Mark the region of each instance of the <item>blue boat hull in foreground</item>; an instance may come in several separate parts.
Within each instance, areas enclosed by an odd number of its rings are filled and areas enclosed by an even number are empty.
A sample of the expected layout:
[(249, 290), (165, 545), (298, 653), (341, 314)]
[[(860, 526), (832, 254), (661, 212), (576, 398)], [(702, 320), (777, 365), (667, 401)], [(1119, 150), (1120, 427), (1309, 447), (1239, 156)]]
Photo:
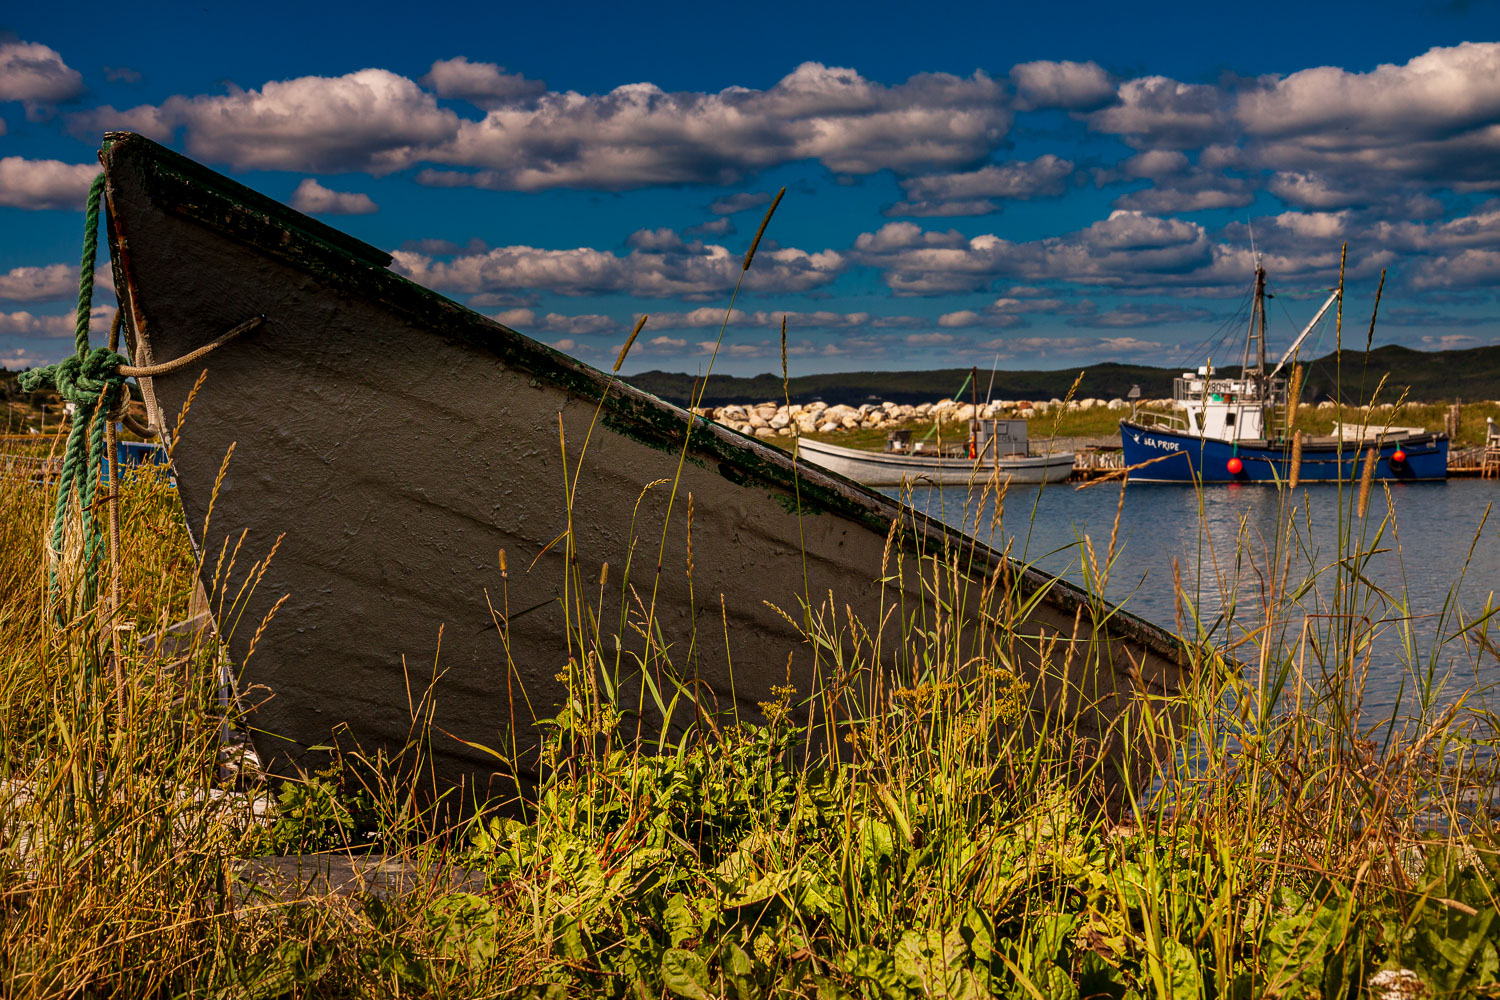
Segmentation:
[[(1290, 478), (1291, 442), (1270, 444), (1222, 441), (1121, 420), (1124, 466), (1131, 467), (1152, 463), (1131, 471), (1132, 482), (1194, 482), (1217, 483), (1284, 482)], [(1422, 434), (1380, 444), (1374, 477), (1384, 481), (1426, 481), (1446, 479), (1449, 441), (1445, 434)], [(1366, 449), (1374, 445), (1351, 441), (1303, 441), (1299, 482), (1328, 482), (1359, 479)], [(1230, 472), (1230, 460), (1239, 459), (1240, 471)], [(1402, 460), (1394, 458), (1399, 450)]]

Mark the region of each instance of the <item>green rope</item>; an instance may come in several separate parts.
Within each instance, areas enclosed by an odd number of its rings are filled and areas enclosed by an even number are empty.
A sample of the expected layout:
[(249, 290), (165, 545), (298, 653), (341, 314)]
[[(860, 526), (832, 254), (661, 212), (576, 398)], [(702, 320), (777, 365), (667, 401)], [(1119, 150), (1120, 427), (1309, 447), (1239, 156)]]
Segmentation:
[(125, 391), (126, 379), (117, 369), (127, 361), (122, 355), (105, 348), (90, 349), (89, 339), (100, 208), (105, 179), (102, 174), (94, 179), (88, 195), (75, 333), (76, 353), (56, 364), (22, 373), (18, 382), (25, 392), (51, 388), (76, 408), (64, 455), (49, 545), (54, 557), (49, 574), (49, 592), (60, 620), (65, 619), (67, 609), (61, 605), (57, 567), (63, 552), (65, 523), (70, 503), (76, 495), (82, 520), (84, 584), (79, 614), (92, 607), (96, 599), (98, 570), (102, 551), (102, 534), (92, 508), (104, 456), (106, 424)]

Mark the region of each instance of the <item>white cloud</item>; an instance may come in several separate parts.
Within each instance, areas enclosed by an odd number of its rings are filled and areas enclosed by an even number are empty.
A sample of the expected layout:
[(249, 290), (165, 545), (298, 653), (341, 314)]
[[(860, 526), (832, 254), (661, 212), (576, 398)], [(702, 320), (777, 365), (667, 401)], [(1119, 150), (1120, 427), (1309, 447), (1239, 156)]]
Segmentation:
[(1500, 282), (1500, 251), (1476, 249), (1467, 249), (1458, 253), (1441, 255), (1422, 261), (1415, 270), (1411, 278), (1413, 286), (1420, 289), (1441, 288), (1492, 287)]
[[(802, 311), (763, 310), (749, 311), (734, 309), (729, 318), (730, 327), (750, 327), (778, 329), (784, 317), (789, 330), (834, 330), (861, 329), (873, 327), (890, 328), (924, 325), (926, 321), (912, 316), (877, 316), (860, 311), (846, 313), (826, 310)], [(653, 329), (718, 328), (725, 321), (725, 309), (706, 306), (685, 312), (652, 313), (649, 324)]]
[(1484, 345), (1485, 341), (1477, 337), (1460, 334), (1448, 334), (1444, 335), (1426, 335), (1421, 337), (1421, 343), (1425, 349), (1434, 351), (1457, 350), (1467, 349)]
[(20, 101), (39, 104), (54, 104), (77, 95), (83, 88), (81, 74), (66, 65), (58, 52), (43, 44), (18, 41), (0, 41), (0, 101)]
[(1087, 115), (1089, 127), (1097, 131), (1120, 135), (1137, 148), (1180, 149), (1200, 146), (1228, 133), (1227, 96), (1218, 88), (1209, 85), (1186, 84), (1160, 76), (1149, 76), (1123, 82), (1118, 89), (1118, 103)]
[(1185, 174), (1158, 179), (1155, 186), (1123, 195), (1114, 202), (1114, 208), (1157, 214), (1192, 212), (1250, 205), (1255, 200), (1254, 186), (1247, 179), (1193, 169), (1189, 169)]
[(354, 192), (338, 192), (325, 187), (313, 178), (305, 178), (293, 192), (291, 205), (298, 210), (310, 214), (358, 215), (375, 213), (379, 208), (367, 194)]
[(461, 119), (411, 80), (385, 70), (371, 68), (337, 77), (310, 76), (265, 83), (259, 90), (233, 87), (225, 96), (171, 97), (159, 106), (142, 106), (123, 112), (109, 106), (70, 117), (73, 131), (88, 133), (124, 125), (160, 139), (168, 138), (179, 128), (186, 128), (186, 151), (199, 158), (229, 164), (235, 168), (310, 171), (364, 170), (378, 175), (401, 169), (421, 160), (431, 148), (457, 137)]
[[(1055, 297), (1040, 298), (1032, 297), (1016, 297), (1011, 293), (996, 299), (981, 310), (968, 309), (942, 314), (937, 322), (939, 326), (949, 328), (1020, 328), (1032, 325), (1024, 318), (1026, 314), (1045, 314), (1052, 317), (1092, 314), (1095, 310), (1093, 303), (1087, 299), (1073, 300)], [(1041, 289), (1014, 289), (1010, 291), (1037, 292)]]
[[(884, 282), (898, 295), (930, 295), (982, 291), (998, 278), (1025, 281), (1063, 281), (1086, 287), (1105, 287), (1134, 294), (1223, 295), (1243, 293), (1254, 270), (1248, 242), (1213, 242), (1204, 227), (1196, 223), (1117, 209), (1108, 217), (1072, 234), (1018, 243), (989, 234), (966, 238), (957, 233), (926, 233), (912, 223), (891, 223), (856, 238), (853, 259), (881, 269)], [(1304, 244), (1281, 252), (1266, 247), (1265, 263), (1282, 280), (1323, 279), (1338, 269), (1337, 245)], [(1373, 253), (1361, 258), (1360, 267), (1379, 269), (1391, 260)]]
[[(388, 172), (423, 162), (472, 170), (426, 170), (418, 179), (432, 185), (534, 190), (568, 186), (616, 190), (654, 184), (730, 182), (761, 168), (813, 158), (840, 173), (863, 174), (887, 168), (903, 173), (963, 166), (985, 157), (1003, 137), (1011, 120), (1002, 85), (980, 72), (966, 78), (943, 74), (920, 74), (891, 87), (866, 80), (853, 70), (806, 62), (766, 91), (734, 86), (717, 93), (667, 92), (649, 83), (631, 83), (602, 94), (540, 91), (538, 84), (462, 57), (437, 62), (423, 78), (433, 92), (402, 76), (375, 67), (338, 77), (300, 77), (215, 96), (174, 96), (159, 104), (120, 110), (108, 106), (71, 116), (71, 127), (81, 135), (124, 126), (164, 140), (184, 128), (186, 149), (195, 156), (246, 169)], [(481, 120), (466, 119), (437, 104), (437, 96), (461, 98), (489, 109)]]
[(939, 248), (954, 249), (966, 246), (969, 242), (959, 231), (950, 229), (944, 232), (928, 231), (912, 222), (892, 222), (885, 224), (874, 233), (866, 233), (856, 237), (855, 250), (865, 253), (878, 254), (893, 251), (920, 248)]
[(1490, 202), (1474, 213), (1438, 223), (1423, 223), (1378, 221), (1369, 227), (1368, 239), (1389, 248), (1421, 252), (1469, 247), (1500, 247), (1500, 202)]
[(684, 251), (688, 245), (675, 231), (667, 227), (659, 227), (652, 229), (643, 229), (633, 232), (627, 239), (627, 245), (634, 249), (661, 252)]
[(972, 310), (961, 310), (940, 315), (938, 325), (944, 327), (962, 328), (979, 326), (983, 321), (981, 314)]
[(1270, 179), (1267, 186), (1269, 191), (1286, 203), (1295, 207), (1325, 210), (1346, 208), (1351, 206), (1367, 204), (1380, 193), (1359, 184), (1345, 185), (1321, 173), (1312, 172), (1278, 171)]
[(1500, 114), (1500, 43), (1464, 43), (1450, 48), (1436, 47), (1402, 65), (1384, 64), (1365, 74), (1328, 66), (1305, 69), (1238, 95), (1236, 117), (1250, 132), (1267, 137), (1293, 137), (1313, 153), (1332, 153), (1349, 148), (1352, 140), (1362, 145), (1383, 140), (1404, 144), (1416, 139), (1443, 140), (1476, 128), (1489, 129)]
[(70, 315), (36, 315), (28, 311), (0, 312), (0, 335), (20, 336), (38, 338), (46, 338), (68, 336), (74, 332), (74, 317)]
[(904, 216), (922, 218), (940, 218), (980, 216), (994, 214), (1003, 210), (1003, 206), (992, 199), (968, 199), (966, 200), (932, 201), (904, 201), (895, 203), (883, 209), (882, 214), (889, 216)]
[(28, 209), (69, 209), (81, 211), (84, 207), (90, 185), (99, 171), (98, 166), (87, 164), (74, 165), (55, 160), (30, 160), (17, 156), (0, 157), (0, 205)]
[(1065, 189), (1065, 181), (1074, 169), (1073, 162), (1047, 153), (1035, 160), (990, 165), (974, 171), (920, 176), (901, 182), (907, 200), (887, 209), (886, 215), (942, 216), (987, 214), (1000, 209), (991, 199), (1010, 199), (1027, 200), (1035, 197), (1060, 195)]
[(980, 72), (966, 79), (946, 74), (921, 74), (893, 87), (868, 81), (854, 70), (808, 62), (765, 91), (736, 87), (716, 93), (669, 93), (650, 83), (627, 84), (602, 95), (548, 92), (527, 108), (495, 108), (480, 122), (464, 122), (458, 137), (428, 158), (436, 161), (477, 168), (474, 172), (426, 171), (418, 178), (428, 184), (523, 190), (571, 187), (617, 190), (645, 185), (680, 183), (732, 183), (753, 170), (811, 158), (840, 173), (865, 174), (886, 168), (901, 172), (960, 166), (984, 157), (999, 142), (1011, 123), (1001, 85)]
[(1062, 357), (1102, 357), (1112, 360), (1134, 356), (1157, 358), (1165, 346), (1161, 343), (1129, 337), (1105, 337), (1101, 338), (1044, 336), (1018, 337), (1007, 336), (982, 342), (976, 346), (989, 351), (995, 351), (1005, 360), (1027, 359), (1050, 360)]
[(689, 227), (684, 232), (689, 235), (698, 236), (723, 236), (737, 232), (734, 224), (726, 215), (715, 219)]
[(1160, 342), (1143, 340), (1132, 337), (1106, 337), (1099, 340), (1099, 347), (1109, 356), (1116, 357), (1124, 355), (1143, 355), (1156, 356), (1167, 346)]
[(712, 202), (709, 207), (710, 211), (716, 214), (725, 215), (733, 214), (767, 204), (772, 200), (771, 192), (761, 191), (759, 192), (741, 192), (719, 198)]
[(1273, 217), (1270, 221), (1280, 229), (1301, 240), (1312, 240), (1326, 242), (1344, 238), (1350, 222), (1350, 214), (1344, 210), (1340, 212), (1286, 212)]
[[(410, 251), (395, 251), (395, 266), (413, 280), (431, 287), (462, 293), (490, 293), (500, 291), (548, 291), (568, 295), (588, 295), (617, 292), (656, 298), (710, 299), (729, 292), (740, 278), (743, 256), (718, 245), (681, 241), (668, 231), (641, 231), (631, 252), (621, 255), (586, 247), (558, 250), (521, 246), (495, 248), (483, 253), (461, 255), (445, 261)], [(814, 253), (762, 244), (751, 270), (745, 274), (745, 287), (790, 292), (806, 291), (829, 284), (847, 265), (842, 255), (830, 249)]]
[(78, 268), (60, 263), (40, 267), (28, 266), (17, 267), (4, 274), (0, 274), (0, 300), (16, 302), (35, 302), (52, 301), (76, 296), (78, 285)]
[(1120, 165), (1120, 170), (1128, 176), (1140, 178), (1158, 178), (1169, 175), (1181, 173), (1189, 168), (1189, 160), (1184, 153), (1174, 150), (1146, 150), (1127, 159)]
[(508, 74), (497, 64), (471, 61), (461, 56), (451, 59), (434, 61), (429, 72), (418, 81), (440, 97), (463, 100), (486, 110), (525, 100), (546, 91), (544, 82), (529, 79), (519, 74)]
[(1113, 101), (1116, 92), (1115, 84), (1109, 73), (1092, 61), (1083, 63), (1068, 61), (1034, 61), (1015, 65), (1010, 72), (1010, 78), (1018, 93), (1018, 105), (1023, 108), (1057, 108), (1077, 111), (1094, 109)]
[(181, 121), (178, 111), (182, 98), (171, 98), (166, 106), (141, 105), (123, 110), (110, 105), (105, 105), (69, 115), (67, 119), (69, 131), (78, 138), (92, 140), (103, 132), (115, 130), (136, 132), (163, 143), (171, 143)]
[(1218, 86), (1186, 84), (1163, 77), (1143, 77), (1120, 84), (1119, 103), (1085, 116), (1091, 129), (1122, 135), (1128, 143), (1152, 153), (1205, 146), (1198, 165), (1205, 171), (1235, 166), (1272, 172), (1269, 189), (1293, 207), (1332, 209), (1376, 203), (1404, 185), (1475, 190), (1500, 189), (1493, 165), (1500, 152), (1500, 42), (1482, 42), (1435, 48), (1402, 64), (1383, 64), (1365, 73), (1325, 66)]
[(0, 347), (0, 369), (14, 371), (42, 366), (53, 362), (58, 359), (49, 355), (38, 354), (24, 348), (14, 347)]
[(1089, 327), (1130, 328), (1183, 323), (1202, 323), (1212, 319), (1214, 315), (1207, 309), (1182, 306), (1170, 303), (1140, 303), (1115, 308), (1094, 314), (1075, 317), (1068, 320), (1069, 325)]
[[(1373, 275), (1383, 268), (1393, 268), (1393, 278), (1415, 290), (1485, 287), (1495, 274), (1489, 254), (1500, 249), (1500, 201), (1491, 201), (1455, 218), (1417, 221), (1381, 217), (1388, 211), (1384, 202), (1372, 209), (1345, 209), (1335, 212), (1286, 212), (1253, 220), (1253, 234), (1258, 246), (1278, 262), (1268, 266), (1273, 276), (1283, 279), (1293, 273), (1330, 281), (1336, 276), (1337, 250), (1342, 242), (1350, 244), (1349, 272), (1355, 276)], [(1226, 242), (1247, 244), (1252, 235), (1251, 226), (1233, 222), (1221, 233)], [(1453, 322), (1428, 311), (1412, 314), (1405, 326)], [(1382, 311), (1395, 323), (1400, 309), (1414, 307), (1410, 304)]]
[[(18, 336), (32, 338), (49, 338), (72, 337), (75, 331), (76, 318), (74, 313), (39, 315), (23, 310), (12, 312), (0, 312), (0, 335)], [(111, 306), (94, 306), (91, 312), (90, 330), (93, 334), (107, 332), (116, 310)]]
[(528, 335), (565, 333), (573, 337), (618, 333), (622, 324), (610, 316), (600, 314), (568, 315), (550, 312), (542, 315), (529, 308), (516, 308), (503, 311), (492, 316), (498, 322)]

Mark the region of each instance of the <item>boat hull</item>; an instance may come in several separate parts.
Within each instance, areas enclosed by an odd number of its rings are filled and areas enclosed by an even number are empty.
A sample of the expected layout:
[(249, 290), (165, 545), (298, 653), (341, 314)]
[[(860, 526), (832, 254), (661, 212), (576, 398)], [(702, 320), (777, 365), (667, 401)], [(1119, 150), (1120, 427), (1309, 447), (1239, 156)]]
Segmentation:
[[(1214, 440), (1121, 420), (1123, 459), (1133, 482), (1273, 483), (1290, 481), (1291, 445), (1260, 446)], [(1425, 434), (1380, 442), (1374, 477), (1382, 481), (1429, 481), (1446, 479), (1449, 441), (1443, 434)], [(1374, 443), (1332, 442), (1303, 445), (1298, 476), (1300, 482), (1329, 482), (1357, 480), (1362, 476), (1365, 451)], [(1228, 470), (1231, 459), (1238, 459), (1241, 467), (1237, 474)], [(1394, 458), (1396, 451), (1404, 453), (1402, 462)]]
[[(1113, 724), (1140, 697), (1174, 692), (1200, 656), (1167, 632), (1004, 557), (946, 524), (635, 389), (388, 271), (388, 257), (136, 135), (110, 133), (103, 149), (115, 281), (137, 365), (175, 359), (256, 315), (264, 325), (183, 369), (142, 382), (166, 428), (191, 398), (191, 410), (171, 452), (174, 476), (218, 624), (253, 701), (256, 747), (273, 772), (319, 767), (331, 738), (390, 755), (423, 741), (425, 772), (483, 798), (534, 779), (549, 718), (577, 718), (578, 699), (607, 676), (623, 718), (618, 731), (674, 743), (687, 728), (763, 719), (760, 707), (790, 683), (800, 705), (831, 677), (829, 656), (869, 663), (869, 671), (838, 681), (879, 712), (883, 692), (922, 680), (901, 622), (933, 601), (934, 553), (953, 560), (953, 593), (938, 598), (963, 615), (960, 664), (1004, 656), (1030, 688), (1033, 717), (1057, 723), (1061, 713), (1106, 744)], [(837, 621), (819, 641), (809, 641), (804, 623)], [(1080, 653), (1065, 640), (1079, 632), (1102, 639)], [(984, 600), (1012, 601), (1025, 612), (982, 607)], [(863, 621), (857, 654), (848, 618)], [(996, 636), (987, 613), (1007, 622)]]
[(898, 486), (908, 482), (917, 484), (956, 485), (987, 482), (995, 476), (1002, 482), (1027, 483), (1049, 483), (1066, 481), (1073, 472), (1074, 453), (1059, 453), (1042, 456), (993, 459), (941, 458), (931, 456), (870, 452), (804, 439), (797, 443), (799, 457), (861, 484), (871, 486)]

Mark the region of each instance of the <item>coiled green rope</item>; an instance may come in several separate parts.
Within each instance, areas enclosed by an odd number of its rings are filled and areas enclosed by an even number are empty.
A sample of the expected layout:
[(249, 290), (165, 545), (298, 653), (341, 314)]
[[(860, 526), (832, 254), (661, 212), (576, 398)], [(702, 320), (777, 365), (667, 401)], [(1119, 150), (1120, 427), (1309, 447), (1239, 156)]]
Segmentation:
[(106, 424), (126, 391), (126, 377), (118, 371), (127, 359), (108, 348), (90, 348), (89, 340), (100, 209), (105, 177), (101, 174), (93, 181), (88, 195), (75, 331), (76, 353), (58, 363), (22, 373), (18, 382), (23, 390), (54, 389), (66, 401), (75, 405), (74, 417), (65, 450), (49, 544), (49, 593), (59, 620), (66, 620), (68, 610), (60, 599), (58, 565), (62, 558), (66, 520), (71, 502), (76, 498), (81, 516), (83, 580), (79, 607), (70, 610), (79, 615), (94, 606), (103, 539), (93, 508), (104, 454)]

